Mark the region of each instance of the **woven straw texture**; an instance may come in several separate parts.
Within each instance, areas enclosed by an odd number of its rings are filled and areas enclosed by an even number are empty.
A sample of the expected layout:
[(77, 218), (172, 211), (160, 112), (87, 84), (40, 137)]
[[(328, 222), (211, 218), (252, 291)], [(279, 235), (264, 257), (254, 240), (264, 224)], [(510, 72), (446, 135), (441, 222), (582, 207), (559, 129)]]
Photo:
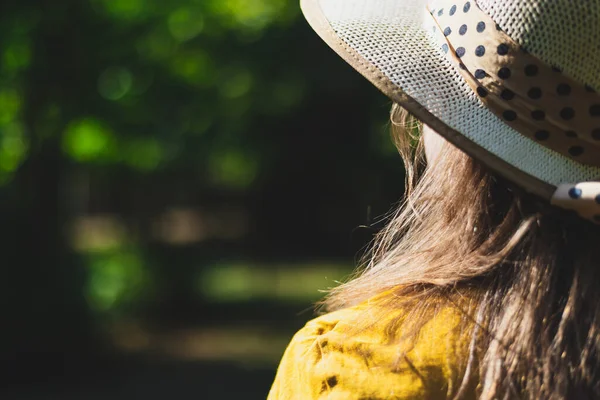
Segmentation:
[[(583, 165), (544, 147), (518, 133), (503, 122), (485, 107), (441, 49), (445, 39), (426, 9), (428, 2), (423, 0), (305, 0), (313, 3), (332, 28), (341, 40), (380, 71), (387, 79), (449, 127), (461, 133), (470, 140), (520, 170), (546, 183), (556, 186), (562, 183), (591, 181), (600, 178), (600, 168)], [(587, 5), (574, 6), (575, 1), (563, 0), (550, 1), (520, 0), (479, 0), (478, 5), (518, 43), (545, 62), (560, 68), (571, 77), (594, 88), (600, 87), (598, 68), (600, 64), (600, 53), (595, 44), (600, 42), (600, 9), (595, 2), (581, 2)], [(431, 7), (449, 7), (456, 4), (461, 10), (466, 1), (442, 1), (432, 2)], [(591, 32), (582, 36), (581, 26)], [(540, 3), (550, 4), (541, 8)]]
[(559, 68), (567, 75), (582, 83), (587, 84), (596, 90), (600, 89), (600, 2), (583, 0), (554, 0), (548, 1), (526, 0), (480, 0), (476, 3), (486, 13), (516, 42), (545, 63)]

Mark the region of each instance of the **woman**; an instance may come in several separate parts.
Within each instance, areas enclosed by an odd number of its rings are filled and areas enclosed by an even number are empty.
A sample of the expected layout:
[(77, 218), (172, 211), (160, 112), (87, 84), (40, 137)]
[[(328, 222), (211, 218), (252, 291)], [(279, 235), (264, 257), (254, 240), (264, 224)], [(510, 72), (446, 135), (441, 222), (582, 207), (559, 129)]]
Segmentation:
[(375, 241), (364, 269), (351, 281), (333, 290), (323, 304), (329, 313), (307, 324), (294, 338), (282, 359), (269, 399), (513, 399), (600, 399), (600, 153), (600, 50), (600, 0), (481, 0), (477, 1), (369, 0), (303, 0), (302, 7), (310, 23), (328, 44), (395, 102), (392, 114), (394, 135), (409, 172), (407, 199)]

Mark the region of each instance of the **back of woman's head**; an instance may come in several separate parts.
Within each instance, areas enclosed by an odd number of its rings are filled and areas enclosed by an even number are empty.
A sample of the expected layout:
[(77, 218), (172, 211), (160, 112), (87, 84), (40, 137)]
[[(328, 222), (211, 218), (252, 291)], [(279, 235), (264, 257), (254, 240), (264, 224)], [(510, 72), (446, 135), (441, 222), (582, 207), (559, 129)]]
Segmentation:
[(455, 146), (446, 143), (426, 167), (422, 140), (397, 106), (392, 117), (398, 145), (406, 161), (409, 180), (407, 198), (376, 238), (362, 269), (351, 281), (333, 290), (325, 303), (331, 310), (372, 299), (385, 307), (372, 307), (387, 315), (386, 340), (404, 350), (407, 337), (417, 338), (427, 320), (437, 321), (436, 306), (443, 303), (461, 311), (460, 336), (470, 343), (460, 391), (448, 383), (448, 389), (459, 397), (477, 374), (481, 398), (600, 398), (600, 269), (600, 73), (600, 51), (588, 45), (600, 41), (600, 0), (485, 0), (457, 2), (446, 0), (300, 0), (309, 23), (332, 48), (394, 102), (401, 105)]
[[(482, 398), (600, 398), (600, 228), (566, 211), (554, 208), (490, 173), (485, 167), (448, 143), (443, 145), (434, 162), (426, 165), (418, 124), (399, 108), (395, 106), (392, 117), (394, 137), (406, 161), (408, 174), (407, 197), (401, 207), (392, 215), (385, 229), (377, 236), (363, 269), (348, 283), (333, 290), (326, 303), (331, 310), (358, 303), (376, 294), (392, 289), (411, 302), (411, 307), (427, 307), (427, 298), (442, 297), (456, 305), (465, 297), (475, 304), (464, 316), (473, 322), (470, 355), (465, 361), (467, 374), (479, 374)], [(390, 307), (401, 306), (396, 300)]]

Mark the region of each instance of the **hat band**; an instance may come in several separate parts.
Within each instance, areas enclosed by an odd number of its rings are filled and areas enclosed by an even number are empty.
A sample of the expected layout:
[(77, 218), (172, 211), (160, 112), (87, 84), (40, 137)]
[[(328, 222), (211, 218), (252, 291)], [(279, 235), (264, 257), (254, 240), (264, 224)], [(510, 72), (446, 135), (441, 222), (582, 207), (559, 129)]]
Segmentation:
[[(528, 53), (515, 42), (486, 14), (473, 1), (467, 1), (461, 6), (450, 4), (445, 0), (437, 0), (428, 5), (428, 11), (435, 21), (435, 25), (445, 38), (441, 48), (459, 69), (465, 80), (489, 110), (518, 132), (544, 146), (581, 163), (600, 167), (600, 97), (593, 88), (567, 77), (558, 69), (548, 65)], [(600, 181), (559, 185), (549, 203), (564, 209), (573, 210), (581, 217), (600, 224)]]
[(484, 12), (471, 0), (458, 6), (445, 0), (437, 0), (428, 5), (428, 10), (446, 39), (441, 48), (459, 68), (463, 77), (487, 108), (515, 130), (540, 144), (580, 163), (600, 167), (600, 96), (590, 87), (568, 77), (558, 70), (529, 54), (514, 41)]
[(551, 204), (566, 209), (574, 210), (581, 217), (592, 221), (600, 225), (600, 182), (585, 182), (577, 184), (567, 184), (559, 185), (551, 200)]

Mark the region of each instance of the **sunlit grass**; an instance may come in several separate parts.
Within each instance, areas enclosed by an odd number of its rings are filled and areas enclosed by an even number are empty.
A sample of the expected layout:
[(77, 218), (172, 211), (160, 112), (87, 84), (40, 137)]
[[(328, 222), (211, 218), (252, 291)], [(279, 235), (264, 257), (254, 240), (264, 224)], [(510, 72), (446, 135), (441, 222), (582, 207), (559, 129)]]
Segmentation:
[(333, 287), (350, 274), (353, 266), (348, 265), (316, 262), (308, 264), (289, 264), (259, 265), (247, 263), (216, 265), (200, 270), (197, 279), (197, 286), (200, 293), (209, 299), (218, 302), (240, 302), (254, 300), (269, 300), (299, 302), (311, 302), (320, 299), (323, 295), (323, 290)]
[(113, 324), (110, 333), (116, 347), (128, 352), (140, 353), (144, 352), (189, 361), (223, 361), (253, 367), (262, 365), (267, 366), (273, 366), (277, 364), (291, 338), (292, 332), (288, 334), (269, 331), (266, 327), (246, 326), (242, 325), (234, 327), (204, 327), (170, 330), (159, 332), (153, 331), (135, 323), (121, 320)]
[[(184, 264), (168, 265), (172, 268), (184, 268), (189, 271), (189, 278), (198, 296), (198, 301), (209, 301), (217, 303), (240, 303), (256, 301), (270, 301), (280, 303), (299, 303), (308, 304), (322, 298), (325, 290), (336, 286), (347, 278), (354, 268), (351, 264), (321, 261), (317, 260), (305, 263), (274, 262), (270, 263), (258, 263), (243, 261), (208, 264), (198, 264), (191, 269), (189, 263), (195, 263), (193, 256)], [(88, 282), (86, 286), (87, 297), (91, 307), (100, 312), (117, 313), (124, 307), (134, 306), (143, 302), (155, 283), (151, 259), (146, 258), (144, 246), (135, 240), (125, 224), (115, 216), (99, 215), (79, 218), (73, 222), (71, 230), (72, 246), (83, 258), (87, 267)], [(232, 232), (224, 232), (222, 227), (229, 224), (223, 210), (215, 212), (222, 217), (212, 222), (213, 214), (194, 210), (174, 209), (157, 219), (152, 230), (156, 238), (172, 245), (190, 244), (212, 237), (228, 236), (239, 230), (239, 226), (231, 226)], [(237, 221), (245, 217), (230, 210), (231, 216)]]

